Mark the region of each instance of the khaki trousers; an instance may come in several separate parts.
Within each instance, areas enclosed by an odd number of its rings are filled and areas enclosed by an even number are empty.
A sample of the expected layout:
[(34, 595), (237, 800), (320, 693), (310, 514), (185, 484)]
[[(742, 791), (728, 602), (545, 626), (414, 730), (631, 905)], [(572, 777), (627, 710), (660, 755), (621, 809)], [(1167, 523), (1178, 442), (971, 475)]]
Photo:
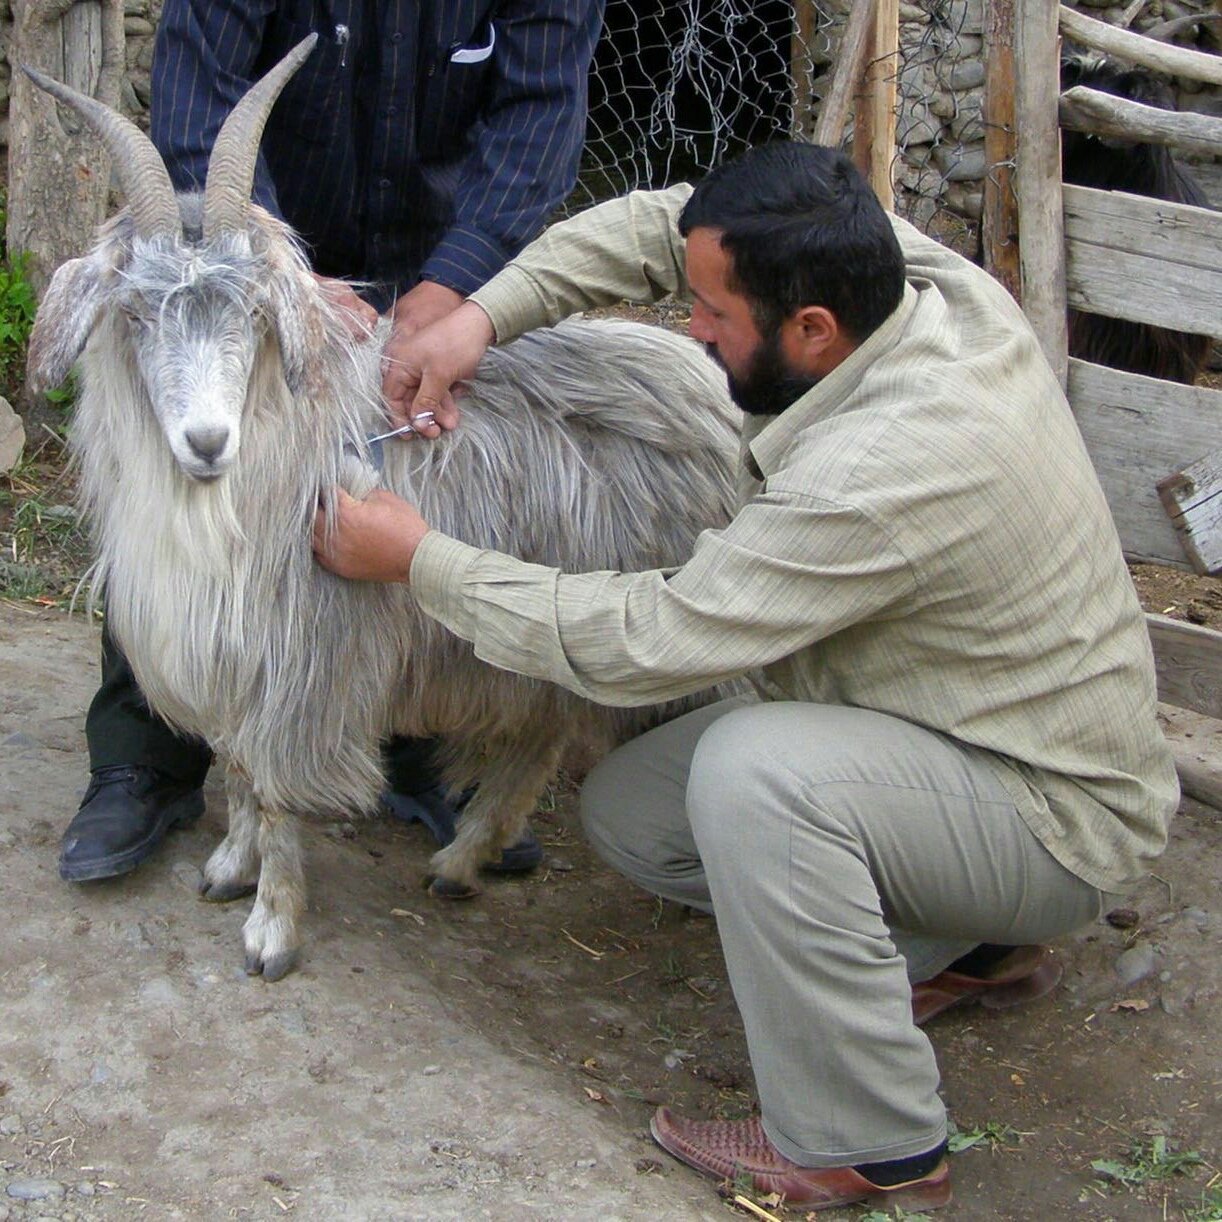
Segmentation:
[(718, 703), (661, 726), (611, 753), (587, 778), (581, 798), (586, 833), (609, 864), (658, 895), (714, 913), (736, 1002), (742, 1016), (766, 1133), (782, 1153), (799, 1164), (816, 1167), (890, 1160), (923, 1153), (943, 1140), (947, 1128), (934, 1055), (928, 1039), (912, 1022), (910, 982), (929, 978), (978, 943), (1023, 944), (1061, 936), (1097, 918), (1106, 897), (1058, 864), (1027, 828), (981, 752), (914, 725), (870, 710), (799, 703), (748, 703), (738, 700)]

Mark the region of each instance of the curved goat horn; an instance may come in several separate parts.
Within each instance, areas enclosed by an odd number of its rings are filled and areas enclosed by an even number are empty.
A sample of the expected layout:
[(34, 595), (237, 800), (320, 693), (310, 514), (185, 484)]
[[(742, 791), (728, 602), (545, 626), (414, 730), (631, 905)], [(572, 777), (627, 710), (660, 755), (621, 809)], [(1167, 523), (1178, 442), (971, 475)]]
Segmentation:
[(151, 140), (132, 122), (106, 105), (23, 64), (21, 68), (37, 86), (74, 110), (100, 138), (110, 155), (138, 235), (144, 237), (181, 233), (181, 221), (173, 185), (163, 160)]
[(214, 144), (206, 179), (203, 218), (203, 230), (206, 238), (244, 226), (254, 178), (259, 144), (268, 116), (283, 87), (314, 48), (318, 35), (313, 33), (300, 42), (273, 68), (244, 95), (224, 122)]

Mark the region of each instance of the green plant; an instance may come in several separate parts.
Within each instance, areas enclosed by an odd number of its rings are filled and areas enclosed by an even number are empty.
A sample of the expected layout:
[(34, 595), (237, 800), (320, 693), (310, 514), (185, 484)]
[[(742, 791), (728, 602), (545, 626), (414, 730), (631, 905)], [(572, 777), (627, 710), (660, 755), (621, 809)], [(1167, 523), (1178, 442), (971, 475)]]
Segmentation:
[(1196, 1151), (1177, 1152), (1172, 1149), (1165, 1136), (1159, 1135), (1151, 1138), (1148, 1144), (1136, 1143), (1129, 1148), (1126, 1162), (1119, 1159), (1094, 1159), (1091, 1164), (1092, 1169), (1106, 1182), (1116, 1183), (1128, 1187), (1135, 1187), (1158, 1181), (1165, 1180), (1203, 1163), (1203, 1157)]
[(36, 296), (27, 274), (27, 259), (24, 254), (10, 258), (6, 252), (0, 263), (0, 387), (8, 398), (16, 397), (23, 372), (27, 345), (36, 310)]
[(981, 1126), (962, 1130), (952, 1123), (949, 1127), (948, 1136), (948, 1153), (957, 1154), (983, 1144), (993, 1147), (1012, 1143), (1024, 1135), (1013, 1129), (1010, 1125), (994, 1121), (990, 1121)]
[(1182, 1214), (1183, 1222), (1222, 1222), (1222, 1188), (1216, 1188), (1202, 1193), (1199, 1203), (1184, 1208)]

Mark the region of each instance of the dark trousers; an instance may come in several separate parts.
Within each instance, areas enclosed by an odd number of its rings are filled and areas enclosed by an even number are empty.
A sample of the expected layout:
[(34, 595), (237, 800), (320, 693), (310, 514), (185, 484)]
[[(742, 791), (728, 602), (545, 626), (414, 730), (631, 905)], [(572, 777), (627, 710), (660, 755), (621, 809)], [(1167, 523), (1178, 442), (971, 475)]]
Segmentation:
[[(87, 714), (86, 729), (91, 769), (117, 765), (140, 765), (152, 767), (187, 785), (202, 786), (213, 758), (210, 746), (201, 739), (179, 736), (149, 709), (126, 659), (104, 626), (102, 636), (102, 681)], [(390, 788), (399, 793), (415, 794), (440, 783), (433, 761), (433, 740), (395, 737), (383, 745), (384, 766)]]

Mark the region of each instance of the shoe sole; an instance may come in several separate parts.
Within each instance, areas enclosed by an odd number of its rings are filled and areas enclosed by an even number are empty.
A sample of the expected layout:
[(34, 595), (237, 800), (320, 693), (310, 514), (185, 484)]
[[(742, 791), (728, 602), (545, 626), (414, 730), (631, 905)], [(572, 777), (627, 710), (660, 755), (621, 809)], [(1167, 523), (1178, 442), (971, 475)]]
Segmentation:
[(202, 791), (195, 790), (166, 805), (158, 822), (148, 836), (137, 844), (119, 853), (78, 865), (59, 861), (59, 873), (62, 880), (70, 882), (95, 881), (123, 875), (133, 870), (154, 853), (165, 836), (174, 829), (192, 825), (205, 811), (205, 801)]

